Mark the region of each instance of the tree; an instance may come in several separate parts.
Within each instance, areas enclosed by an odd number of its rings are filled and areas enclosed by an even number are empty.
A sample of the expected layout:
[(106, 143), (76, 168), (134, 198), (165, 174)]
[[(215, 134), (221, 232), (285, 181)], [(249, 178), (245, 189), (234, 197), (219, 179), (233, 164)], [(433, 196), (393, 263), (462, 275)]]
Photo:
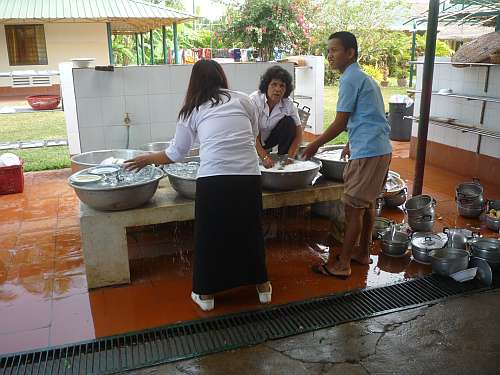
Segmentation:
[(235, 1), (227, 3), (227, 11), (221, 26), (217, 32), (222, 42), (228, 46), (241, 47), (256, 47), (264, 60), (271, 60), (274, 48), (296, 53), (300, 53), (308, 48), (310, 39), (310, 25), (307, 18), (314, 8), (312, 0), (246, 0), (243, 2)]

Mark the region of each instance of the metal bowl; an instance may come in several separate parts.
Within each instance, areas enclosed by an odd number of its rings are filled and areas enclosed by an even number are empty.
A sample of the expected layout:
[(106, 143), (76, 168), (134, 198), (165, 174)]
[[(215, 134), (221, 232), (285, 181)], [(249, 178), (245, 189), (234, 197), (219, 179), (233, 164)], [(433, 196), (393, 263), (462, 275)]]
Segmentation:
[[(322, 166), (321, 165), (320, 173), (326, 178), (332, 180), (339, 181), (343, 181), (343, 174), (346, 166), (348, 162), (340, 159), (340, 155), (342, 151), (342, 148), (332, 148), (330, 149), (323, 149), (315, 155), (314, 159), (320, 161)], [(334, 159), (331, 154), (328, 154), (329, 151), (335, 151), (335, 158), (338, 153), (338, 160)]]
[(317, 175), (321, 167), (321, 162), (314, 160), (309, 160), (317, 165), (315, 167), (307, 170), (295, 171), (269, 171), (261, 167), (261, 174), (262, 188), (270, 190), (278, 190), (282, 191), (299, 189), (309, 186)]
[(384, 196), (384, 202), (386, 207), (391, 208), (395, 208), (405, 203), (406, 202), (407, 194), (407, 189), (405, 186), (405, 188), (394, 194)]
[(500, 230), (500, 219), (498, 218), (494, 218), (491, 216), (487, 214), (486, 217), (486, 224), (487, 228), (493, 231), (498, 233)]
[(74, 177), (83, 174), (87, 174), (92, 168), (82, 170), (69, 177), (68, 182), (75, 191), (80, 200), (87, 205), (97, 210), (106, 211), (115, 211), (131, 209), (138, 207), (148, 202), (154, 195), (158, 187), (159, 181), (165, 174), (160, 168), (153, 166), (146, 167), (150, 172), (150, 179), (143, 182), (132, 183), (124, 186), (104, 186), (100, 183), (87, 184), (83, 185), (74, 182)]
[(407, 252), (410, 241), (408, 234), (404, 232), (394, 232), (388, 231), (382, 236), (381, 247), (383, 253), (389, 256), (398, 257), (404, 256)]
[(414, 216), (420, 216), (430, 214), (430, 213), (436, 205), (435, 201), (431, 196), (427, 195), (419, 195), (411, 198), (406, 201), (404, 207), (409, 217)]
[(469, 254), (466, 250), (453, 248), (443, 248), (430, 251), (429, 255), (433, 272), (444, 276), (448, 276), (454, 273), (467, 269), (469, 261)]
[[(172, 188), (182, 196), (189, 199), (195, 199), (196, 195), (196, 178), (193, 178), (180, 176), (172, 171), (172, 168), (167, 165), (164, 168), (165, 172), (167, 175)], [(185, 158), (184, 162), (199, 162), (200, 158), (197, 156), (193, 156)]]
[[(170, 145), (171, 143), (172, 142), (169, 141), (165, 142), (153, 142), (142, 145), (137, 148), (141, 150), (153, 152), (163, 151), (167, 149)], [(199, 154), (199, 148), (197, 147), (192, 147), (190, 151), (188, 156), (198, 156)]]
[(75, 155), (71, 159), (71, 165), (74, 172), (78, 171), (99, 165), (106, 159), (112, 157), (118, 159), (122, 159), (127, 160), (135, 157), (142, 154), (145, 154), (145, 151), (141, 150), (121, 149), (117, 149), (113, 150), (103, 150), (91, 151)]
[(374, 223), (372, 231), (372, 239), (381, 239), (386, 232), (389, 231), (390, 227), (395, 224), (395, 222), (389, 219), (382, 217), (376, 217), (374, 221)]

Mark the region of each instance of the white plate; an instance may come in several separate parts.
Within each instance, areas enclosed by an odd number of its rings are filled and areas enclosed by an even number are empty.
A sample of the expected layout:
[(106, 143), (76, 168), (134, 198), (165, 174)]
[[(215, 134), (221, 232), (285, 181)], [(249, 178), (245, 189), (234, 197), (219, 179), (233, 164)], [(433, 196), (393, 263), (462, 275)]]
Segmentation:
[(120, 166), (116, 165), (104, 165), (102, 166), (97, 166), (93, 168), (88, 170), (88, 173), (98, 175), (114, 173), (120, 170), (121, 168)]
[(74, 175), (70, 177), (70, 178), (72, 182), (80, 184), (93, 183), (100, 181), (103, 177), (99, 175), (87, 174), (81, 174), (79, 175)]

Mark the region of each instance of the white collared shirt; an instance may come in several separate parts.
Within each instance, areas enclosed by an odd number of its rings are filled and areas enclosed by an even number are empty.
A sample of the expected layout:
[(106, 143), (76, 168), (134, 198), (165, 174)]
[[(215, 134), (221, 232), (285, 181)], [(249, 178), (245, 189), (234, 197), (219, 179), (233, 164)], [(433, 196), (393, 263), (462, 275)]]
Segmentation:
[(259, 91), (255, 91), (250, 96), (258, 111), (258, 123), (261, 140), (261, 143), (264, 144), (274, 128), (281, 119), (286, 116), (289, 116), (293, 118), (297, 126), (301, 125), (297, 107), (294, 104), (291, 98), (284, 98), (275, 106), (270, 115), (269, 110), (269, 106), (267, 102), (266, 94)]
[(198, 137), (200, 144), (200, 165), (197, 177), (202, 177), (220, 175), (260, 175), (258, 157), (255, 147), (255, 141), (258, 134), (257, 113), (254, 105), (248, 96), (240, 92), (225, 90), (230, 94), (231, 99), (221, 95), (223, 102), (213, 107), (211, 102), (204, 103), (197, 109), (195, 108), (189, 117), (178, 121), (174, 140), (166, 151), (166, 155), (173, 161), (180, 161), (187, 156), (195, 138)]

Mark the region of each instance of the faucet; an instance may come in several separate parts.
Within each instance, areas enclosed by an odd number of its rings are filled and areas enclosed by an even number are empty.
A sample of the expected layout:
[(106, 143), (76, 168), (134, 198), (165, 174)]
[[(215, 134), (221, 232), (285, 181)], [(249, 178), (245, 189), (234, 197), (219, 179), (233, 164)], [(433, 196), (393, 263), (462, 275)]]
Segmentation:
[(127, 149), (129, 148), (130, 136), (130, 126), (131, 120), (128, 112), (126, 112), (123, 120), (124, 124), (127, 128), (126, 148)]

